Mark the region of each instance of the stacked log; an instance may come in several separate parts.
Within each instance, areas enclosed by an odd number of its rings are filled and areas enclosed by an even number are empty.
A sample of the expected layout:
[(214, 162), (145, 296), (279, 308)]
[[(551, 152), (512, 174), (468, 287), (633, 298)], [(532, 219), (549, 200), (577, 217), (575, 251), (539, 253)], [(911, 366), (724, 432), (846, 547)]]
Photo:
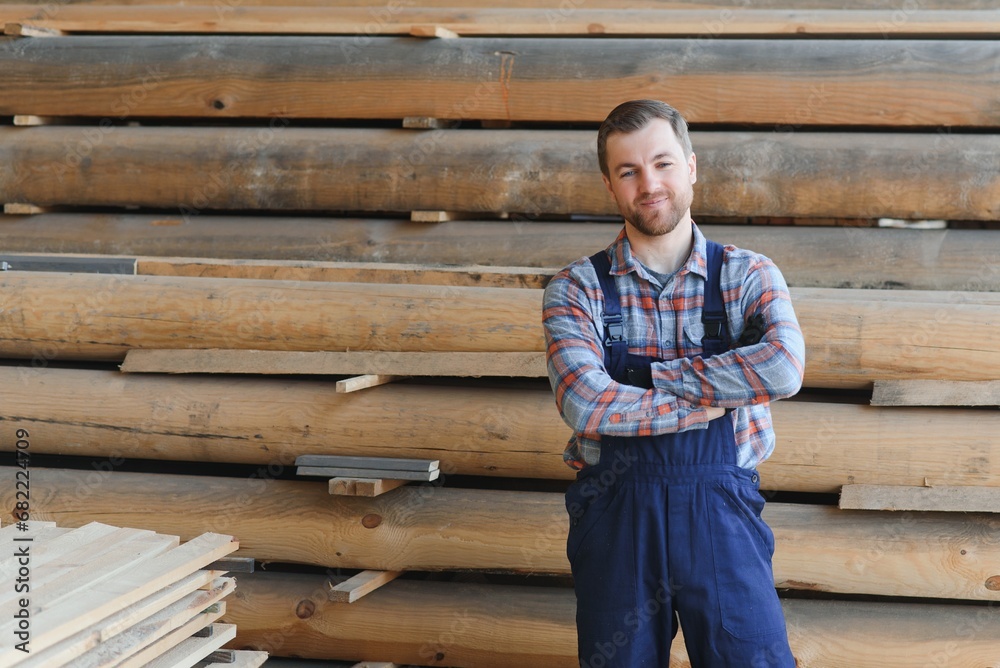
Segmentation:
[[(760, 471), (777, 543), (775, 570), (797, 662), (803, 666), (894, 666), (997, 663), (998, 519), (990, 513), (839, 509), (830, 497), (845, 488), (877, 487), (880, 508), (897, 507), (902, 490), (931, 489), (962, 511), (962, 499), (995, 499), (1000, 483), (996, 414), (988, 409), (1000, 365), (1000, 261), (996, 241), (1000, 196), (996, 9), (980, 0), (898, 9), (894, 3), (755, 3), (755, 10), (694, 2), (566, 5), (436, 1), (414, 8), (363, 0), (331, 9), (306, 0), (249, 0), (240, 6), (112, 5), (93, 0), (65, 5), (0, 4), (7, 36), (0, 45), (0, 130), (1, 247), (13, 271), (0, 275), (0, 421), (31, 440), (33, 517), (70, 527), (98, 521), (192, 537), (210, 530), (236, 535), (246, 555), (278, 566), (275, 573), (244, 575), (226, 618), (240, 627), (236, 643), (287, 656), (443, 666), (576, 666), (561, 491), (573, 474), (559, 456), (569, 434), (539, 373), (541, 287), (558, 268), (611, 242), (619, 229), (592, 155), (595, 127), (613, 105), (632, 97), (664, 97), (689, 117), (700, 168), (693, 213), (708, 237), (771, 255), (787, 276), (807, 342), (806, 391), (773, 407), (779, 447)], [(439, 459), (443, 479), (367, 498), (330, 495), (328, 484), (294, 477), (293, 462), (306, 454)], [(380, 363), (363, 373), (413, 377), (346, 394), (336, 389), (336, 354), (363, 354)], [(41, 258), (115, 261), (134, 275), (19, 271)], [(332, 602), (329, 587), (357, 571), (385, 571), (387, 584), (353, 603)], [(406, 355), (494, 356), (485, 370), (419, 366)], [(323, 369), (271, 363), (283, 354), (324, 356)], [(147, 354), (144, 373), (123, 373), (115, 367), (134, 351)], [(871, 387), (901, 382), (876, 405), (867, 405)], [(15, 491), (0, 485), (4, 512), (16, 507)], [(253, 354), (256, 365), (216, 364)], [(673, 659), (688, 666), (680, 638)]]

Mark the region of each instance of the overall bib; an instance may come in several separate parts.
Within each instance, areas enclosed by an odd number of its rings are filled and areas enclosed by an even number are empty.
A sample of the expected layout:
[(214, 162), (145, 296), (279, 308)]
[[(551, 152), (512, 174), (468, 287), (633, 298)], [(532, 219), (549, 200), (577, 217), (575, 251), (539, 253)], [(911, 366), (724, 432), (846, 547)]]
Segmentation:
[[(731, 413), (709, 422), (707, 428), (649, 437), (602, 437), (600, 462), (581, 470), (565, 495), (570, 524), (567, 548), (576, 590), (579, 655), (581, 668), (659, 668), (669, 666), (669, 648), (680, 624), (683, 628), (686, 647), (694, 668), (794, 668), (781, 606), (774, 588), (771, 561), (774, 547), (773, 534), (759, 516), (764, 506), (757, 473), (737, 466), (734, 428)], [(628, 354), (618, 292), (606, 252), (592, 256), (604, 296), (605, 368), (617, 382), (652, 389), (650, 366), (656, 359)], [(708, 278), (705, 284), (703, 357), (726, 352), (729, 342), (720, 278), (723, 248), (708, 241)]]

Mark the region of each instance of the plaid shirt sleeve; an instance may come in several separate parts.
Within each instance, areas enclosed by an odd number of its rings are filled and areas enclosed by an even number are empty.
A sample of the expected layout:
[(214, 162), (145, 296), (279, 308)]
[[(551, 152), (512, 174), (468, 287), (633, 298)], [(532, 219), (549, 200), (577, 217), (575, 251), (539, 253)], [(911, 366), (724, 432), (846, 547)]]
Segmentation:
[(560, 414), (582, 442), (592, 444), (600, 435), (623, 436), (644, 436), (671, 433), (707, 426), (707, 410), (662, 389), (644, 389), (618, 383), (609, 376), (604, 367), (604, 353), (600, 332), (601, 297), (596, 275), (588, 259), (581, 259), (557, 274), (545, 289), (543, 305), (543, 324), (546, 336), (548, 373)]
[[(794, 312), (786, 283), (778, 268), (766, 257), (733, 249), (726, 262), (749, 262), (743, 283), (726, 288), (726, 303), (738, 304), (746, 319), (759, 314), (764, 318), (765, 330), (759, 343), (736, 348), (710, 358), (681, 358), (652, 364), (654, 386), (683, 398), (697, 405), (731, 408), (760, 404), (794, 395), (801, 388), (805, 361), (805, 348), (802, 334)], [(730, 322), (730, 331), (742, 331), (743, 322)], [(734, 313), (730, 309), (730, 321)]]

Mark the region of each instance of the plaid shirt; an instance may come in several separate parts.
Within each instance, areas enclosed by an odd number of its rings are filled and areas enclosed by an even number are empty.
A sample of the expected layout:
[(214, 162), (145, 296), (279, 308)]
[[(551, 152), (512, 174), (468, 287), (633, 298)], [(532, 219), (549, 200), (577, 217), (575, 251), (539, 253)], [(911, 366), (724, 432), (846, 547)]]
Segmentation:
[(603, 322), (603, 296), (590, 258), (581, 258), (558, 273), (544, 290), (543, 321), (546, 337), (548, 373), (561, 416), (575, 432), (563, 454), (567, 464), (578, 469), (599, 461), (600, 436), (649, 436), (707, 427), (706, 405), (733, 408), (738, 465), (753, 469), (773, 452), (775, 439), (768, 402), (795, 394), (801, 386), (804, 366), (804, 341), (791, 304), (788, 288), (778, 268), (765, 256), (726, 245), (721, 280), (731, 340), (737, 342), (748, 319), (759, 313), (765, 318), (765, 333), (759, 343), (735, 349), (708, 359), (696, 358), (704, 331), (701, 316), (706, 268), (706, 240), (694, 225), (694, 247), (686, 263), (662, 287), (633, 256), (624, 230), (610, 247), (611, 269), (620, 292), (629, 352), (662, 360), (652, 365), (653, 389), (647, 390), (614, 382), (604, 369)]

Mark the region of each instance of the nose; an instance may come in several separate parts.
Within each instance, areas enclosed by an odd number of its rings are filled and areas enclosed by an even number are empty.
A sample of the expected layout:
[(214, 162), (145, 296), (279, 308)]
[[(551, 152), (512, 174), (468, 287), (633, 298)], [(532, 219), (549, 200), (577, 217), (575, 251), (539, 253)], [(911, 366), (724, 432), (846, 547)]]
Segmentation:
[(654, 193), (658, 188), (658, 183), (655, 171), (651, 170), (645, 170), (641, 172), (641, 184), (642, 188), (645, 193)]

